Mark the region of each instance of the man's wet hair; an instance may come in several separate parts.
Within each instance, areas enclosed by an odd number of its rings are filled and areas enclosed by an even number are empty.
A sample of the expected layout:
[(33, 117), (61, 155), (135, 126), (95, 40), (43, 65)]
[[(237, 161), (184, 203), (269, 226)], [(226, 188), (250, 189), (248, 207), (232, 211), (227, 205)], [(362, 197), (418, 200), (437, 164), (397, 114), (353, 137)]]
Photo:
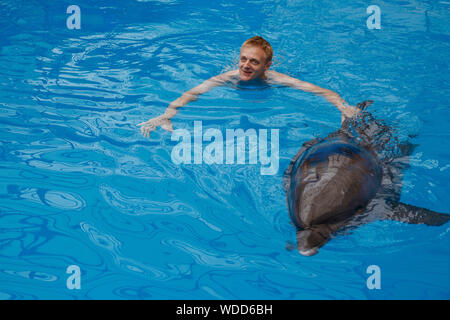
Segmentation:
[(262, 37), (260, 36), (255, 36), (245, 41), (242, 46), (256, 46), (261, 48), (265, 53), (267, 58), (267, 62), (271, 61), (273, 56), (273, 51), (272, 47), (269, 42)]

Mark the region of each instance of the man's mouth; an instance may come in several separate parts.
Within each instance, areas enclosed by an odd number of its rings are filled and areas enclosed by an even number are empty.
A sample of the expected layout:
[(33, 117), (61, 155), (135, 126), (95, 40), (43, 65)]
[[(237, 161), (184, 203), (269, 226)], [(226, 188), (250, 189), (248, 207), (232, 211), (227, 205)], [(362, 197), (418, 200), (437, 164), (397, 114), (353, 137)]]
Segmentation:
[(247, 70), (242, 70), (242, 73), (247, 76), (250, 76), (252, 73), (252, 71), (247, 71), (249, 70), (245, 71)]

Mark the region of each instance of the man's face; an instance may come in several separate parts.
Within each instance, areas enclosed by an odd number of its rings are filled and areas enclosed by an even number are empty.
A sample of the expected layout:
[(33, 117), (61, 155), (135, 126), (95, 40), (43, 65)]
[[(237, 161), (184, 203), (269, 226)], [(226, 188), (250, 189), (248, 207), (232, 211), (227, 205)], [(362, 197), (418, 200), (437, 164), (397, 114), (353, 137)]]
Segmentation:
[(264, 74), (266, 70), (270, 67), (271, 62), (266, 62), (267, 57), (264, 51), (260, 47), (252, 46), (242, 46), (240, 53), (239, 69), (240, 79), (244, 81), (247, 81), (259, 78), (264, 78)]

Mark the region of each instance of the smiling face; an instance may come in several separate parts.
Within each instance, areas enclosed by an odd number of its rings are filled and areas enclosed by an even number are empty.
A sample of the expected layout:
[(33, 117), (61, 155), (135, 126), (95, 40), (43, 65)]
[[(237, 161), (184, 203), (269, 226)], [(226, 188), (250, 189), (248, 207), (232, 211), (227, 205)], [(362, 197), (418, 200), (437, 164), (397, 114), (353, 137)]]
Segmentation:
[(241, 49), (240, 54), (239, 69), (240, 79), (243, 81), (247, 81), (259, 78), (265, 79), (265, 71), (270, 68), (271, 61), (267, 61), (267, 57), (263, 49), (259, 47), (250, 45), (244, 45)]

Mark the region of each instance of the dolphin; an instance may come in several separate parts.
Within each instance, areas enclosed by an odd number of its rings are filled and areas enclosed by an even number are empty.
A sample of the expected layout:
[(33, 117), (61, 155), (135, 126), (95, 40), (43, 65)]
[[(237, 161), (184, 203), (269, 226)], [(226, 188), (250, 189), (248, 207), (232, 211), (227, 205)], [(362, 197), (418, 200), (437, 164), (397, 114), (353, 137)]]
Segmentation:
[(318, 138), (305, 142), (284, 173), (283, 186), (286, 193), (287, 206), (291, 220), (296, 229), (297, 247), (299, 253), (305, 256), (312, 256), (334, 236), (344, 230), (377, 220), (389, 219), (412, 224), (424, 224), (436, 227), (450, 221), (450, 215), (429, 210), (400, 202), (402, 173), (408, 166), (408, 160), (415, 146), (409, 143), (399, 143), (391, 128), (375, 118), (364, 109), (374, 101), (369, 100), (357, 105), (361, 114), (344, 120), (340, 129), (322, 139)]

